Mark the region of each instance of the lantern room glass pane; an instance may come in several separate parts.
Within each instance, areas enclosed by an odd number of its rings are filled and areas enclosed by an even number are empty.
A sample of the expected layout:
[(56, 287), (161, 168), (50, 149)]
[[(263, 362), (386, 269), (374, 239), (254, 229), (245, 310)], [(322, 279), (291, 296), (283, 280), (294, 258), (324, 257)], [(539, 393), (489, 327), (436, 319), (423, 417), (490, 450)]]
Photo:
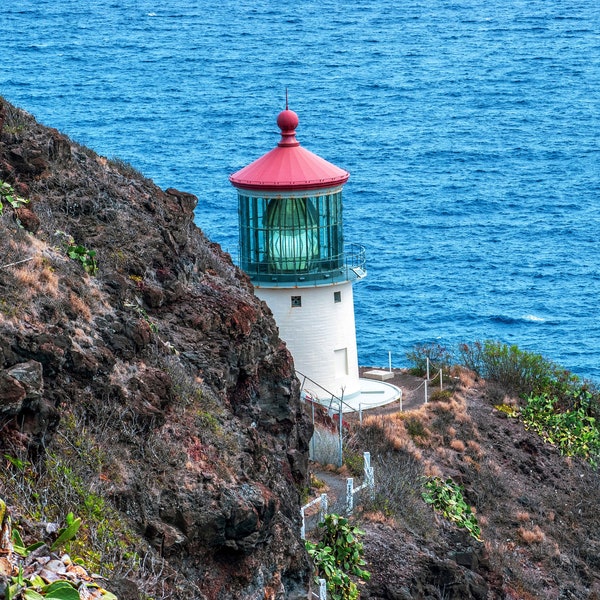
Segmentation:
[(270, 267), (276, 272), (308, 272), (319, 255), (319, 241), (317, 216), (313, 202), (308, 198), (283, 198), (281, 199), (270, 199), (265, 217), (267, 233), (267, 255)]
[(336, 276), (345, 263), (342, 218), (342, 193), (339, 191), (319, 194), (309, 193), (305, 196), (271, 197), (250, 196), (239, 192), (239, 203), (240, 267), (253, 278), (267, 281), (274, 277), (282, 277), (286, 280), (318, 280)]

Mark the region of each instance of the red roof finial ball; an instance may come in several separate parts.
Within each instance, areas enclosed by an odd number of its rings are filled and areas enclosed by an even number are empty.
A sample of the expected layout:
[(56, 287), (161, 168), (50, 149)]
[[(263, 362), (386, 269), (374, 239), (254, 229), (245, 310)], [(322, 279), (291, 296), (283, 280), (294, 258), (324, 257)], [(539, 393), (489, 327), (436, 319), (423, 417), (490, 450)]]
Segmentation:
[(298, 125), (299, 121), (297, 114), (293, 111), (286, 108), (278, 116), (277, 120), (277, 124), (281, 130), (283, 134), (290, 134), (294, 132)]
[(299, 123), (299, 119), (296, 113), (286, 107), (286, 109), (279, 114), (276, 122), (281, 130), (281, 139), (277, 146), (283, 147), (288, 146), (298, 146), (299, 144), (295, 137), (295, 130)]

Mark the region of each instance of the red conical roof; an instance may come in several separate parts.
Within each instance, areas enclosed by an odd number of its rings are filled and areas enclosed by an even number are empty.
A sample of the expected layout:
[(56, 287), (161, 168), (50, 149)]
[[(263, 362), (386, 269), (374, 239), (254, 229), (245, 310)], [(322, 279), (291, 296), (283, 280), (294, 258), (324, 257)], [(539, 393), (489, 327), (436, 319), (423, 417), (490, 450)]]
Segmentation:
[(287, 108), (278, 115), (277, 123), (281, 130), (281, 139), (277, 147), (229, 177), (230, 182), (237, 188), (260, 190), (293, 190), (314, 189), (331, 187), (345, 183), (349, 177), (349, 173), (301, 147), (295, 136), (295, 130), (299, 122), (297, 114)]

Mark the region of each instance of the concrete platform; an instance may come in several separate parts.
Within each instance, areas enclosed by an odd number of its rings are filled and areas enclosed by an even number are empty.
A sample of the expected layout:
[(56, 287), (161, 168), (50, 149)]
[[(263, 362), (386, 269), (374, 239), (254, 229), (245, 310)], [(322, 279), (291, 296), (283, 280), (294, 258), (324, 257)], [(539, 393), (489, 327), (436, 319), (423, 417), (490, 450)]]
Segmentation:
[[(402, 390), (396, 386), (386, 382), (373, 379), (359, 378), (360, 392), (344, 398), (342, 405), (342, 412), (347, 413), (370, 410), (369, 409), (389, 404), (400, 399), (402, 395)], [(320, 404), (326, 407), (334, 413), (339, 413), (339, 403), (338, 399), (329, 397), (319, 397), (312, 393), (307, 393), (306, 398), (310, 400), (315, 400)]]
[(362, 374), (365, 378), (377, 380), (382, 381), (386, 381), (394, 377), (394, 372), (390, 371), (378, 369), (366, 371)]

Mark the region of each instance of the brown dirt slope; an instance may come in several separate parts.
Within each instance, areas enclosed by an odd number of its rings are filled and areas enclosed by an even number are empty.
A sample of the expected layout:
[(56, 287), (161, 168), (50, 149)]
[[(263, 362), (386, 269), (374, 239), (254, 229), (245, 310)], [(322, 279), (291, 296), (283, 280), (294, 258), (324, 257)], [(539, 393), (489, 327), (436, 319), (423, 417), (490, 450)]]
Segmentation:
[[(555, 447), (545, 443), (519, 421), (494, 407), (502, 403), (517, 404), (517, 399), (506, 397), (495, 387), (462, 372), (450, 398), (442, 398), (393, 415), (381, 410), (363, 417), (363, 428), (352, 422), (349, 451), (371, 450), (378, 490), (375, 503), (368, 503), (358, 517), (365, 532), (365, 556), (373, 576), (360, 597), (376, 600), (440, 599), (516, 600), (551, 599), (594, 599), (600, 597), (600, 522), (597, 505), (600, 489), (599, 472), (581, 459), (562, 456)], [(474, 509), (481, 528), (481, 541), (477, 541), (455, 525), (437, 514), (420, 498), (424, 476), (450, 478), (463, 487), (465, 500)], [(396, 381), (409, 392), (423, 381), (401, 373)]]

